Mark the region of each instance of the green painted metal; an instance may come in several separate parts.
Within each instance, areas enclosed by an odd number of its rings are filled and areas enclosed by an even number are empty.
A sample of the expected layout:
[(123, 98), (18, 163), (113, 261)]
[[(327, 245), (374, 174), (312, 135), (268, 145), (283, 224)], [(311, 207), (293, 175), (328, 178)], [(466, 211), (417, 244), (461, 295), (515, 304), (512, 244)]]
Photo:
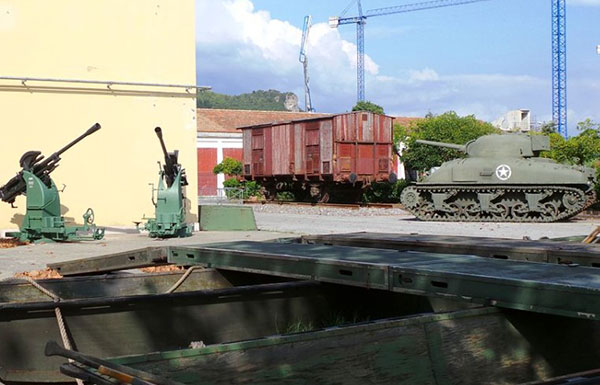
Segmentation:
[(185, 215), (184, 198), (182, 193), (181, 176), (181, 172), (178, 173), (172, 186), (166, 188), (163, 178), (163, 173), (161, 170), (161, 176), (158, 183), (158, 187), (155, 191), (157, 195), (155, 203), (155, 218), (148, 218), (144, 228), (149, 232), (149, 236), (154, 238), (181, 237), (191, 236), (192, 230), (192, 225), (185, 223)]
[[(112, 362), (166, 377), (185, 384), (301, 384), (310, 383), (327, 385), (345, 384), (515, 384), (595, 368), (599, 357), (600, 340), (587, 337), (596, 332), (600, 326), (599, 322), (513, 311), (501, 311), (491, 307), (440, 314), (420, 315), (342, 326), (309, 332), (274, 336), (226, 344), (113, 358)], [(581, 344), (567, 343), (581, 340)]]
[(532, 240), (497, 238), (423, 234), (403, 234), (358, 232), (354, 233), (311, 235), (302, 236), (299, 241), (305, 243), (366, 247), (410, 251), (420, 251), (437, 253), (466, 254), (492, 258), (564, 264), (578, 264), (582, 266), (600, 267), (600, 247), (597, 245), (563, 241), (545, 240)]
[(464, 146), (453, 144), (419, 140), (418, 143), (451, 148), (465, 152), (467, 157), (445, 162), (434, 173), (402, 191), (401, 200), (405, 207), (419, 219), (441, 221), (551, 222), (574, 216), (595, 202), (596, 196), (593, 186), (596, 180), (593, 168), (561, 164), (539, 156), (541, 151), (550, 149), (548, 136), (513, 134), (483, 136), (469, 142)]
[[(160, 127), (156, 127), (155, 131), (159, 139), (165, 158), (165, 165), (160, 170), (159, 175), (158, 188), (152, 187), (152, 201), (155, 207), (155, 218), (145, 218), (147, 221), (143, 228), (149, 232), (149, 237), (156, 238), (183, 237), (190, 237), (194, 226), (185, 222), (186, 211), (183, 187), (188, 184), (185, 175), (185, 171), (177, 161), (179, 151), (167, 152), (162, 136), (162, 131)], [(153, 196), (156, 191), (156, 198)]]
[(251, 207), (222, 205), (198, 205), (199, 215), (200, 230), (207, 231), (255, 231), (257, 228), (253, 209)]
[(442, 254), (340, 246), (254, 242), (233, 242), (194, 246), (170, 247), (168, 261), (180, 265), (200, 264), (210, 267), (335, 283), (347, 285), (381, 289), (420, 295), (435, 296), (502, 307), (588, 319), (600, 319), (600, 276), (598, 269), (573, 265), (559, 265), (543, 263), (501, 260), (468, 255)]
[(41, 243), (59, 241), (69, 241), (98, 240), (103, 238), (105, 229), (97, 228), (93, 223), (94, 211), (90, 208), (83, 214), (83, 226), (66, 226), (60, 210), (60, 201), (58, 189), (51, 179), (49, 187), (45, 184), (34, 174), (28, 171), (23, 171), (23, 177), (26, 182), (27, 209), (19, 232), (7, 232), (7, 236), (16, 238), (21, 241)]
[(94, 274), (115, 272), (115, 271), (148, 267), (163, 266), (167, 264), (167, 247), (146, 247), (148, 248), (137, 249), (95, 257), (91, 257), (48, 264), (48, 267), (57, 271), (63, 276), (67, 276), (85, 274)]
[[(113, 296), (120, 286), (126, 292), (153, 293), (173, 282), (175, 278), (157, 280), (135, 279), (123, 282), (109, 279), (102, 281), (97, 278), (89, 282), (73, 282), (76, 278), (66, 278), (71, 284), (42, 282), (43, 286), (53, 289), (69, 298), (59, 303), (48, 301), (19, 303), (24, 299), (32, 299), (30, 291), (24, 286), (20, 294), (11, 289), (7, 296), (20, 302), (0, 303), (0, 382), (62, 382), (66, 378), (58, 374), (58, 366), (65, 361), (55, 357), (47, 358), (43, 356), (43, 345), (49, 340), (61, 340), (53, 307), (60, 306), (72, 340), (79, 350), (98, 357), (110, 357), (186, 348), (194, 341), (210, 345), (259, 338), (298, 330), (316, 328), (347, 322), (378, 319), (434, 311), (435, 307), (426, 298), (383, 291), (325, 285), (313, 282), (252, 283), (246, 286), (217, 288), (224, 285), (252, 281), (259, 282), (267, 277), (231, 275), (208, 270), (212, 273), (193, 274), (188, 278), (190, 286), (182, 288), (173, 294)], [(203, 286), (203, 290), (187, 291), (199, 286)], [(451, 310), (460, 308), (459, 304)], [(137, 283), (139, 288), (132, 287)]]
[[(96, 276), (67, 277), (59, 279), (42, 279), (36, 280), (40, 285), (54, 293), (64, 300), (154, 294), (164, 293), (183, 275), (183, 271), (171, 272), (135, 274), (108, 274)], [(12, 279), (0, 281), (0, 306), (7, 303), (42, 302), (51, 300), (48, 296), (23, 279)], [(190, 291), (233, 287), (232, 282), (215, 269), (195, 269), (177, 290), (179, 291)]]
[(0, 199), (13, 205), (17, 195), (26, 194), (26, 212), (19, 232), (8, 232), (7, 236), (16, 238), (24, 242), (40, 242), (96, 240), (102, 239), (104, 235), (104, 229), (97, 228), (94, 224), (94, 212), (90, 207), (83, 215), (83, 226), (67, 226), (64, 219), (61, 215), (61, 208), (59, 192), (54, 182), (50, 177), (50, 173), (57, 167), (60, 160), (60, 155), (86, 137), (99, 130), (100, 126), (97, 122), (83, 134), (61, 149), (45, 159), (39, 151), (28, 151), (20, 159), (21, 171), (4, 185), (0, 187)]

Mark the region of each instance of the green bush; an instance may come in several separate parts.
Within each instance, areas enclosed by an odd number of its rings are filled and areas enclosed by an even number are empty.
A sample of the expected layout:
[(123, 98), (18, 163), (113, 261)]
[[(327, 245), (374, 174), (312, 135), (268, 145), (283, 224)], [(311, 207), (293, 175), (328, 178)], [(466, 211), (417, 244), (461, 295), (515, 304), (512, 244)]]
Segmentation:
[(213, 169), (213, 173), (216, 174), (223, 173), (227, 175), (242, 175), (242, 163), (238, 160), (228, 157), (226, 157), (222, 162), (216, 165)]
[(252, 197), (261, 197), (263, 196), (262, 191), (262, 187), (258, 182), (254, 181), (247, 181), (243, 184), (244, 188), (244, 194), (245, 198)]
[(363, 194), (363, 202), (368, 203), (396, 203), (400, 202), (400, 198), (402, 191), (410, 183), (402, 179), (394, 183), (383, 182), (373, 183), (366, 188)]
[(436, 166), (440, 166), (443, 162), (466, 156), (465, 154), (457, 150), (416, 143), (416, 140), (421, 139), (458, 144), (464, 144), (481, 136), (500, 132), (489, 123), (480, 121), (473, 116), (461, 117), (451, 111), (437, 116), (430, 114), (424, 119), (414, 121), (407, 127), (399, 125), (393, 127), (395, 144), (403, 143), (406, 147), (400, 158), (407, 168), (419, 171), (426, 171)]
[(277, 193), (275, 199), (278, 201), (294, 201), (295, 199), (295, 194), (290, 191), (282, 191)]
[(376, 104), (369, 101), (359, 101), (352, 109), (352, 111), (368, 111), (379, 114), (384, 114), (384, 109), (380, 106)]
[(246, 199), (250, 197), (262, 197), (262, 186), (255, 181), (241, 181), (235, 178), (229, 178), (223, 182), (227, 198), (232, 199)]

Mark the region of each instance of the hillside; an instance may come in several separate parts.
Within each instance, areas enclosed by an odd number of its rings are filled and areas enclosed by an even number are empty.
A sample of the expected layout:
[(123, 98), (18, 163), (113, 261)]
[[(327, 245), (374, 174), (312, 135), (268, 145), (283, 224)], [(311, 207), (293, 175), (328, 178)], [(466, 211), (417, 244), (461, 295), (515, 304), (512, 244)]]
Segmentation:
[(298, 104), (298, 97), (293, 93), (289, 92), (285, 93), (275, 90), (260, 90), (238, 95), (227, 95), (209, 91), (199, 91), (197, 98), (197, 108), (238, 109), (272, 111), (299, 111)]

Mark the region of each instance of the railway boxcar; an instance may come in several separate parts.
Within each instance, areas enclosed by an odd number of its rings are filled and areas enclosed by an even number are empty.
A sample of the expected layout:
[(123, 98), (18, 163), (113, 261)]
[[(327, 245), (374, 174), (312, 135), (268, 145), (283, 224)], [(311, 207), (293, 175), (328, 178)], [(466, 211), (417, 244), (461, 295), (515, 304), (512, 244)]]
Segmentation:
[(262, 184), (268, 198), (273, 199), (278, 191), (293, 191), (297, 199), (306, 199), (324, 202), (328, 201), (331, 194), (338, 197), (342, 196), (347, 200), (356, 200), (364, 187), (374, 182), (388, 181), (394, 183), (397, 178), (393, 168), (393, 150), (392, 117), (363, 111), (314, 118), (241, 127), (243, 134), (243, 153), (244, 177), (248, 180), (256, 180)]

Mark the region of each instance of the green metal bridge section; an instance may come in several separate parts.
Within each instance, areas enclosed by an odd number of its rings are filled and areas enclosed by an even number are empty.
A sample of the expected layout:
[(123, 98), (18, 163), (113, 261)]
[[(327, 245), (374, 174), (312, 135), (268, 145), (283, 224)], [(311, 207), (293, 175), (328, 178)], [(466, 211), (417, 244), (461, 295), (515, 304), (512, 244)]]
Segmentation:
[(243, 241), (195, 246), (177, 246), (169, 248), (169, 262), (184, 266), (197, 264), (219, 269), (250, 272), (299, 279), (309, 279), (324, 282), (405, 293), (438, 297), (487, 305), (594, 320), (600, 319), (600, 269), (575, 264), (567, 265), (486, 258), (469, 255), (406, 251), (372, 248), (309, 244)]

